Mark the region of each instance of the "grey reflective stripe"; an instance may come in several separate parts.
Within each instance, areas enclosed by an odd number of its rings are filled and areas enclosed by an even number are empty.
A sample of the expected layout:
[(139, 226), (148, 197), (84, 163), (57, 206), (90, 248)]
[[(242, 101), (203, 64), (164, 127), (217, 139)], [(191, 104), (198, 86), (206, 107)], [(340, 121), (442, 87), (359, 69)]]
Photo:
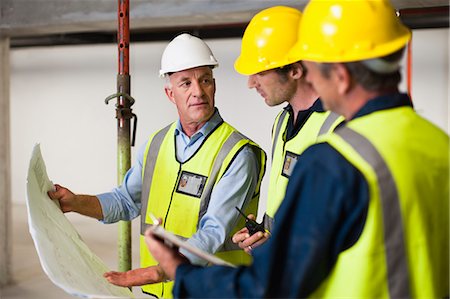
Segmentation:
[(228, 138), (223, 145), (220, 150), (216, 157), (211, 171), (201, 197), (199, 214), (198, 218), (199, 220), (197, 226), (200, 224), (200, 220), (206, 212), (208, 208), (210, 200), (212, 189), (216, 181), (216, 178), (225, 159), (232, 149), (240, 140), (245, 139), (245, 137), (238, 132), (234, 131)]
[[(223, 245), (218, 252), (234, 251), (238, 250), (242, 250), (239, 246), (232, 241), (232, 237), (228, 236), (225, 240)], [(256, 146), (250, 145), (249, 145), (253, 151), (257, 158), (257, 161), (261, 162), (262, 158), (262, 150)], [(257, 170), (259, 183), (259, 186), (256, 187), (254, 196), (259, 193), (261, 181), (261, 175), (262, 167), (265, 167), (264, 166), (258, 163), (258, 165), (259, 169)], [(249, 199), (253, 201), (253, 198)]]
[(263, 218), (264, 228), (270, 232), (272, 232), (274, 222), (274, 218), (273, 218), (266, 213), (265, 213)]
[(360, 134), (347, 127), (342, 127), (335, 131), (340, 136), (354, 148), (367, 163), (372, 167), (376, 174), (379, 186), (380, 196), (383, 213), (384, 236), (387, 264), (388, 287), (391, 298), (411, 298), (409, 283), (409, 272), (406, 258), (407, 254), (405, 243), (400, 202), (396, 185), (392, 175), (386, 163), (380, 154), (370, 141)]
[(145, 222), (149, 195), (153, 177), (156, 159), (163, 140), (171, 126), (169, 125), (156, 133), (151, 142), (147, 155), (142, 185), (141, 192), (141, 234), (143, 235), (148, 225)]
[(276, 148), (277, 142), (278, 137), (281, 129), (282, 124), (288, 112), (287, 110), (284, 110), (280, 116), (276, 125), (274, 135), (272, 146), (272, 151), (271, 158), (273, 162), (273, 156)]
[(258, 183), (256, 186), (254, 195), (258, 194), (260, 191), (262, 180), (263, 175), (264, 177), (265, 169), (265, 165), (266, 161), (265, 158), (265, 154), (262, 149), (257, 146), (250, 144), (249, 145), (250, 149), (252, 150), (256, 157), (256, 161), (258, 161), (258, 168), (256, 172), (258, 175)]
[(337, 113), (331, 112), (328, 116), (320, 129), (318, 136), (319, 136), (328, 132), (329, 132), (332, 126), (339, 117), (339, 116)]

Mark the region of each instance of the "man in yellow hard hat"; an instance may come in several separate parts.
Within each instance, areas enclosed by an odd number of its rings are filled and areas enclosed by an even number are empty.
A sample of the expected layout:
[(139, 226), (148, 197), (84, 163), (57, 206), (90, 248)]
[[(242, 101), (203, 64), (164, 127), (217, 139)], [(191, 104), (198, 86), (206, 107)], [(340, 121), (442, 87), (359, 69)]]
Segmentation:
[(436, 126), (418, 115), (411, 107), (409, 96), (398, 91), (400, 62), (403, 50), (412, 34), (400, 21), (388, 0), (355, 1), (337, 0), (312, 0), (306, 7), (300, 24), (299, 41), (289, 54), (297, 59), (301, 59), (306, 67), (307, 79), (319, 94), (326, 107), (345, 116), (346, 124), (323, 137), (301, 155), (287, 188), (286, 196), (276, 214), (274, 231), (267, 242), (253, 251), (254, 263), (249, 267), (230, 268), (217, 266), (206, 268), (192, 267), (148, 232), (146, 240), (149, 248), (169, 276), (177, 278), (173, 294), (178, 297), (275, 298), (443, 298), (449, 296), (449, 136)]
[[(73, 194), (70, 190), (58, 185), (55, 192), (49, 192), (50, 198), (59, 200), (63, 212), (76, 212), (99, 219), (106, 223), (132, 219), (141, 215), (141, 268), (123, 272), (109, 272), (104, 275), (112, 283), (122, 286), (142, 286), (143, 293), (166, 298), (171, 297), (172, 281), (165, 282), (166, 277), (154, 258), (149, 253), (144, 242), (145, 227), (153, 223), (151, 215), (164, 220), (164, 227), (169, 231), (186, 240), (189, 244), (212, 254), (216, 254), (234, 264), (241, 264), (249, 261), (250, 257), (231, 242), (231, 235), (244, 224), (238, 222), (240, 216), (233, 212), (236, 206), (253, 213), (257, 211), (260, 185), (265, 169), (265, 153), (261, 148), (222, 119), (215, 105), (215, 94), (216, 88), (213, 70), (219, 64), (208, 46), (201, 38), (185, 33), (177, 36), (168, 44), (162, 55), (160, 76), (166, 79), (165, 92), (167, 97), (176, 107), (179, 119), (151, 135), (139, 151), (135, 165), (127, 172), (123, 184), (112, 191), (94, 196)], [(186, 251), (181, 251), (192, 263), (206, 265), (205, 261)]]
[[(298, 9), (284, 6), (275, 6), (261, 11), (252, 18), (245, 31), (242, 39), (241, 52), (234, 65), (237, 72), (248, 76), (248, 88), (254, 88), (263, 97), (267, 105), (272, 107), (287, 103), (275, 120), (272, 132), (272, 159), (266, 211), (263, 219), (266, 231), (272, 231), (273, 223), (273, 218), (284, 197), (287, 184), (300, 154), (309, 146), (316, 142), (318, 136), (333, 130), (342, 120), (337, 114), (324, 110), (317, 93), (306, 80), (306, 74), (300, 61), (291, 61), (288, 56), (288, 52), (297, 41), (299, 24), (302, 14)], [(233, 236), (233, 241), (247, 252), (263, 243), (269, 237), (269, 233), (258, 232), (250, 236), (248, 228), (244, 228)], [(254, 215), (248, 215), (254, 219)]]

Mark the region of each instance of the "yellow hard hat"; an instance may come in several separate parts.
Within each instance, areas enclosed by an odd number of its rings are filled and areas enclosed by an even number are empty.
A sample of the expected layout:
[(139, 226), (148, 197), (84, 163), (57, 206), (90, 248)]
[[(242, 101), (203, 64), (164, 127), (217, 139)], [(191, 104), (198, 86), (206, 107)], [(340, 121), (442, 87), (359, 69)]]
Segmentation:
[(289, 58), (295, 60), (307, 60), (319, 62), (347, 62), (364, 60), (386, 56), (399, 50), (407, 44), (411, 36), (411, 31), (402, 24), (393, 7), (388, 0), (311, 0), (305, 9), (299, 30), (299, 36), (296, 44), (289, 53)]
[(299, 23), (302, 15), (300, 11), (291, 7), (281, 6), (276, 6), (261, 11), (252, 18), (243, 35), (240, 55), (236, 60), (234, 66), (237, 72), (244, 75), (252, 75), (267, 70), (284, 66), (288, 64), (287, 55), (288, 52), (296, 42)]

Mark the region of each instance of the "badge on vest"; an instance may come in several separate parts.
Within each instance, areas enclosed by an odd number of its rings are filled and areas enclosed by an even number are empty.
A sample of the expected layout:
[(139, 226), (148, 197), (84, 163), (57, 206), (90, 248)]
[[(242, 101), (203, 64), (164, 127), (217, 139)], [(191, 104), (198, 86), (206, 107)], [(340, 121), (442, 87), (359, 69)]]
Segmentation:
[(207, 177), (201, 175), (188, 172), (184, 171), (182, 171), (178, 184), (176, 192), (196, 197), (200, 198), (204, 189), (207, 178)]
[(285, 155), (283, 167), (282, 171), (282, 175), (288, 178), (290, 178), (290, 177), (297, 162), (299, 154), (298, 156), (297, 154), (287, 151)]

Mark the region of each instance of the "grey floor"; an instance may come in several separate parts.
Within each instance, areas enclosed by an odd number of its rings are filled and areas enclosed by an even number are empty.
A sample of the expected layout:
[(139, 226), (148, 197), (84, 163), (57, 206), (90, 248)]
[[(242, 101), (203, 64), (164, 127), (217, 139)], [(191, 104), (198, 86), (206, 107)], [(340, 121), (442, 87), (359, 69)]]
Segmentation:
[[(12, 235), (13, 243), (11, 264), (12, 274), (12, 283), (4, 288), (0, 290), (0, 299), (57, 299), (76, 298), (66, 293), (50, 281), (42, 269), (31, 237), (28, 231), (27, 213), (25, 204), (20, 205), (14, 204), (12, 211)], [(90, 249), (103, 260), (108, 267), (113, 270), (117, 269), (117, 224), (108, 225), (102, 224), (95, 220), (75, 214), (70, 213), (66, 214)], [(135, 220), (133, 223), (133, 267), (137, 267), (138, 263), (138, 254), (139, 250), (138, 243), (138, 229), (139, 223)], [(134, 288), (133, 291), (136, 297), (146, 297), (140, 290), (140, 288)]]

